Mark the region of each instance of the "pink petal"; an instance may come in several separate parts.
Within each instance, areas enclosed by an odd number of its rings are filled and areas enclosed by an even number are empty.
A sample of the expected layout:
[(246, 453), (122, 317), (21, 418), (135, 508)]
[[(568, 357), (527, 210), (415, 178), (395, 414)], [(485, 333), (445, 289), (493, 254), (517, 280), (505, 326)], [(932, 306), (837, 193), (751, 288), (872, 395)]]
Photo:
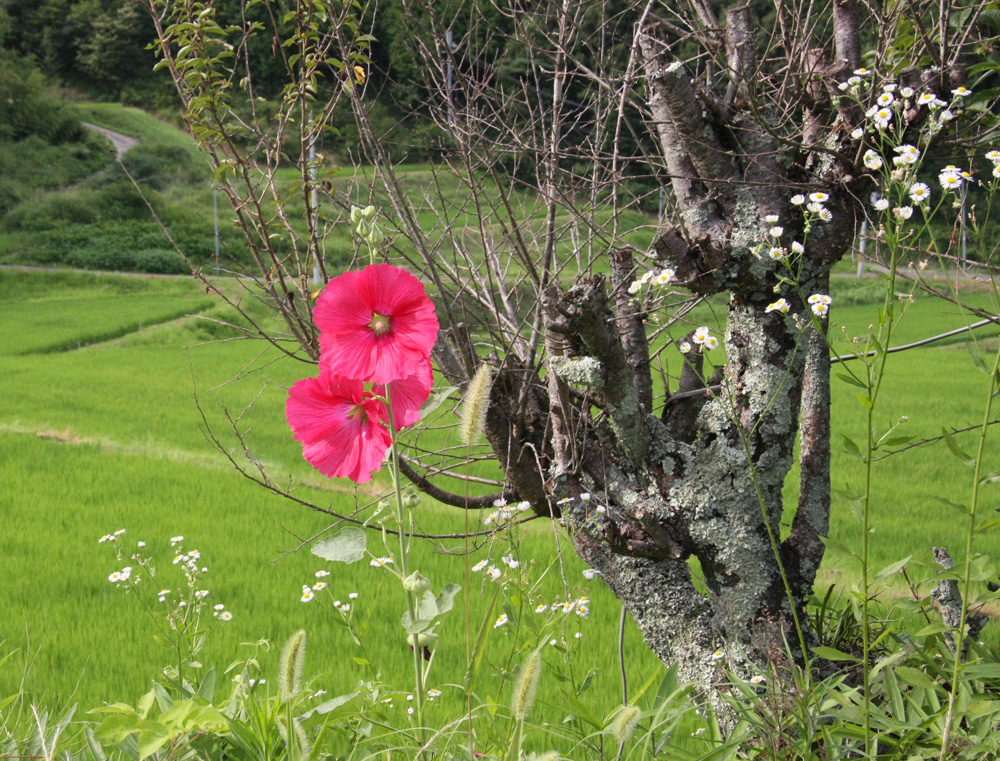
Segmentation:
[(379, 421), (384, 412), (384, 405), (364, 393), (362, 382), (338, 376), (327, 369), (321, 369), (319, 376), (298, 381), (291, 387), (286, 404), (286, 418), (293, 431), (294, 438), (303, 444), (303, 454), (306, 460), (328, 477), (346, 477), (358, 483), (365, 483), (371, 480), (373, 472), (379, 470), (391, 440), (388, 430)]
[[(429, 358), (439, 327), (433, 304), (427, 296), (422, 283), (406, 271), (389, 264), (370, 265), (360, 272), (347, 272), (331, 281), (318, 299), (314, 312), (314, 319), (320, 331), (321, 365), (343, 376), (382, 384), (414, 374), (422, 362)], [(369, 326), (375, 313), (390, 318), (390, 331), (377, 336)]]
[[(433, 369), (430, 361), (425, 359), (416, 372), (402, 379), (393, 381), (389, 384), (394, 421), (396, 430), (413, 425), (420, 420), (420, 408), (429, 396), (433, 383)], [(371, 393), (381, 397), (385, 397), (385, 385), (374, 385)]]

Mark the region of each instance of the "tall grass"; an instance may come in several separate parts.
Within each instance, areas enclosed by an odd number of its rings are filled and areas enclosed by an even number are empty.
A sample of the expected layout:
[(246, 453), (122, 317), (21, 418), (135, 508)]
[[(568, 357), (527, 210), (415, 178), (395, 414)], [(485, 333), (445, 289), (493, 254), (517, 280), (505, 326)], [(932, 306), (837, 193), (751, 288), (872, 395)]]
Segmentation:
[[(310, 632), (310, 672), (324, 674), (314, 687), (347, 692), (357, 679), (371, 676), (346, 631), (334, 625), (330, 602), (300, 603), (301, 589), (325, 563), (299, 547), (300, 541), (326, 530), (330, 520), (275, 497), (238, 476), (204, 441), (193, 396), (192, 371), (209, 414), (218, 422), (216, 398), (236, 412), (264, 389), (248, 419), (254, 451), (269, 460), (277, 472), (293, 473), (317, 484), (298, 493), (344, 514), (373, 497), (313, 476), (283, 423), (284, 387), (311, 369), (293, 361), (267, 366), (239, 383), (219, 386), (253, 358), (260, 347), (245, 342), (184, 346), (197, 332), (146, 326), (141, 331), (89, 350), (10, 356), (0, 365), (6, 398), (0, 417), (0, 498), (11, 539), (5, 543), (5, 577), (11, 580), (0, 592), (0, 636), (27, 667), (27, 687), (47, 706), (78, 700), (83, 705), (137, 697), (170, 658), (155, 642), (138, 601), (120, 594), (106, 579), (117, 566), (112, 553), (97, 541), (104, 534), (127, 527), (121, 540), (134, 551), (140, 539), (165, 580), (173, 569), (169, 537), (184, 534), (186, 547), (200, 549), (210, 574), (212, 600), (224, 603), (235, 617), (212, 640), (202, 660), (224, 666), (241, 652), (241, 644), (264, 638), (279, 644), (299, 627)], [(563, 572), (572, 594), (591, 596), (591, 619), (573, 619), (585, 637), (570, 642), (585, 652), (579, 663), (598, 670), (590, 688), (614, 706), (618, 659), (603, 637), (616, 629), (620, 606), (598, 581), (584, 580), (582, 562), (570, 555), (552, 568), (541, 593), (548, 604), (564, 592)], [(398, 596), (374, 602), (366, 659), (386, 678), (408, 673), (411, 656), (401, 630)], [(458, 541), (416, 547), (413, 564), (439, 588), (448, 582), (463, 583), (465, 562)], [(330, 591), (345, 602), (350, 591), (360, 593), (359, 612), (394, 580), (364, 563), (331, 568)], [(464, 621), (454, 612), (442, 631), (443, 648), (435, 666), (435, 685), (449, 695), (446, 685), (461, 683), (464, 667)], [(522, 559), (539, 573), (555, 559), (552, 524), (533, 522), (521, 547)], [(423, 501), (417, 512), (420, 531), (457, 532), (460, 513)], [(626, 642), (631, 679), (644, 682), (660, 666), (632, 630)], [(20, 678), (20, 669), (0, 669), (0, 693)], [(468, 562), (490, 555), (495, 561), (507, 548), (487, 543)], [(472, 616), (481, 618), (488, 603), (474, 584)], [(559, 705), (558, 683), (538, 700)], [(71, 275), (66, 298), (83, 285), (79, 275)], [(383, 555), (379, 535), (372, 535), (372, 552)], [(262, 656), (266, 669), (274, 665), (274, 652)], [(59, 290), (60, 274), (49, 282), (53, 294)], [(511, 636), (499, 629), (491, 637)], [(502, 680), (489, 689), (504, 690)]]
[[(309, 673), (321, 674), (314, 688), (344, 692), (374, 669), (388, 679), (409, 673), (411, 656), (398, 621), (402, 612), (394, 580), (366, 563), (330, 567), (329, 590), (337, 600), (358, 591), (357, 615), (374, 603), (363, 655), (337, 621), (330, 600), (300, 603), (301, 588), (325, 565), (299, 543), (326, 530), (329, 519), (283, 501), (241, 478), (205, 442), (191, 378), (210, 422), (224, 426), (220, 404), (236, 414), (256, 398), (244, 421), (252, 451), (278, 473), (304, 480), (298, 494), (342, 513), (373, 497), (315, 476), (304, 462), (282, 419), (286, 386), (313, 369), (292, 360), (272, 364), (257, 344), (246, 341), (202, 344), (209, 336), (192, 320), (142, 328), (88, 350), (45, 354), (26, 353), (37, 340), (21, 318), (43, 287), (54, 303), (73, 304), (78, 297), (109, 302), (101, 319), (115, 316), (114, 307), (154, 298), (199, 301), (187, 286), (172, 280), (119, 280), (75, 274), (5, 273), (3, 320), (11, 320), (0, 371), (6, 399), (0, 410), (0, 499), (6, 524), (4, 584), (0, 594), (0, 639), (17, 650), (31, 693), (49, 706), (78, 700), (84, 705), (138, 696), (169, 658), (154, 642), (138, 600), (120, 594), (106, 579), (117, 564), (99, 536), (124, 527), (123, 547), (142, 540), (165, 580), (172, 571), (169, 537), (184, 534), (186, 548), (198, 547), (205, 559), (213, 597), (235, 616), (211, 641), (202, 661), (224, 666), (261, 637), (278, 644), (300, 627), (310, 632)], [(905, 556), (928, 557), (929, 546), (950, 542), (955, 523), (950, 509), (932, 499), (957, 479), (955, 461), (936, 444), (912, 449), (882, 461), (874, 495), (872, 564), (879, 567)], [(557, 558), (552, 523), (528, 523), (520, 554), (536, 575), (549, 568), (539, 601), (550, 603), (565, 592), (592, 597), (590, 619), (570, 619), (569, 643), (576, 649), (577, 684), (594, 668), (587, 704), (609, 712), (620, 702), (616, 641), (620, 606), (598, 580), (585, 581), (582, 563), (570, 551)], [(892, 358), (879, 413), (887, 427), (905, 413), (909, 434), (936, 436), (942, 425), (976, 424), (977, 401), (963, 392), (974, 365), (962, 342), (905, 352)], [(458, 700), (465, 666), (464, 627), (477, 626), (489, 603), (473, 574), (471, 621), (456, 609), (446, 619), (432, 679), (446, 699)], [(459, 539), (416, 546), (413, 563), (439, 590), (447, 582), (464, 583), (465, 563), (506, 553), (505, 545), (488, 543), (465, 561)], [(857, 482), (859, 465), (837, 446), (839, 431), (855, 437), (861, 421), (851, 388), (834, 383), (834, 488)], [(899, 325), (898, 340), (905, 341), (960, 324), (959, 316), (937, 302), (918, 299)], [(633, 628), (626, 629), (626, 667), (632, 685), (643, 684), (661, 668)], [(868, 326), (869, 305), (836, 309), (832, 333), (841, 352)], [(419, 529), (429, 532), (461, 532), (461, 513), (424, 500), (417, 509)], [(566, 684), (543, 678), (536, 709), (558, 717), (567, 710)], [(831, 536), (850, 546), (857, 532), (845, 502), (835, 496)], [(485, 691), (494, 698), (510, 692), (515, 664), (492, 662)], [(831, 552), (824, 563), (821, 581), (851, 582), (852, 565)], [(428, 448), (457, 443), (456, 433), (425, 433)], [(0, 669), (0, 694), (21, 678), (21, 670)], [(97, 323), (80, 319), (75, 334), (88, 341)], [(488, 635), (495, 644), (512, 634), (500, 627)], [(377, 532), (369, 540), (373, 554), (384, 554)], [(266, 652), (262, 662), (273, 673), (276, 653)], [(70, 319), (60, 340), (72, 342), (74, 327)], [(791, 474), (787, 497), (792, 505), (797, 474)], [(253, 368), (238, 382), (228, 382), (247, 365)], [(697, 318), (710, 319), (708, 306)]]

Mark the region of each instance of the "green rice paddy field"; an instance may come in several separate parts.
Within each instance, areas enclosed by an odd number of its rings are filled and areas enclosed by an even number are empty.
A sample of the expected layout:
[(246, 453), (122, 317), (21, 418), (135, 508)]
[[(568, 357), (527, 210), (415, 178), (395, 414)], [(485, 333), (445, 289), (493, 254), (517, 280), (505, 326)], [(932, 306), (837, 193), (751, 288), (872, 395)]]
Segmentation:
[[(135, 700), (169, 661), (138, 599), (121, 593), (106, 577), (122, 565), (101, 535), (126, 528), (118, 542), (131, 553), (142, 540), (162, 579), (172, 580), (170, 536), (183, 535), (185, 549), (200, 549), (212, 598), (232, 612), (234, 620), (213, 633), (202, 661), (222, 667), (250, 653), (249, 642), (269, 641), (261, 660), (268, 677), (283, 639), (303, 627), (310, 637), (306, 669), (319, 689), (345, 691), (370, 673), (355, 657), (376, 664), (385, 680), (405, 690), (413, 663), (398, 623), (403, 603), (389, 575), (364, 563), (333, 566), (298, 548), (302, 540), (326, 529), (331, 520), (280, 498), (245, 480), (207, 443), (194, 389), (211, 425), (223, 427), (222, 406), (235, 415), (256, 400), (243, 419), (253, 453), (278, 477), (296, 477), (301, 496), (345, 513), (372, 499), (370, 490), (356, 495), (348, 482), (326, 482), (306, 465), (282, 418), (286, 387), (313, 368), (293, 360), (278, 360), (247, 341), (212, 342), (218, 331), (190, 316), (222, 314), (197, 283), (184, 279), (2, 270), (0, 279), (0, 513), (3, 523), (0, 581), (0, 655), (15, 654), (0, 670), (0, 697), (25, 688), (34, 701), (53, 706)], [(972, 474), (940, 444), (914, 448), (876, 463), (874, 567), (913, 555), (912, 579), (929, 575), (930, 546), (944, 544), (959, 558), (959, 514), (933, 497), (967, 500)], [(926, 438), (981, 422), (987, 378), (974, 365), (966, 337), (894, 355), (876, 417), (883, 428), (908, 415), (902, 432)], [(620, 703), (617, 648), (619, 605), (598, 580), (587, 581), (565, 535), (538, 520), (527, 529), (520, 552), (535, 578), (550, 567), (540, 592), (546, 602), (565, 592), (592, 597), (590, 619), (573, 619), (566, 633), (579, 675), (596, 668), (590, 699), (597, 713)], [(477, 631), (488, 597), (474, 581), (469, 625), (459, 603), (444, 624), (432, 683), (445, 691), (464, 674), (466, 625)], [(864, 419), (853, 386), (834, 381), (834, 488), (858, 488), (861, 465), (841, 451), (840, 434), (861, 439)], [(460, 540), (417, 546), (415, 565), (439, 588), (448, 582), (465, 583), (466, 567), (485, 556), (486, 548), (467, 559), (458, 553)], [(329, 600), (300, 603), (301, 588), (325, 567), (334, 598), (356, 592), (355, 614), (370, 621), (363, 654), (337, 619)], [(904, 316), (894, 343), (899, 344), (965, 324), (955, 306), (919, 297)], [(840, 352), (875, 319), (875, 304), (835, 307), (831, 333)], [(644, 683), (661, 668), (630, 627), (624, 645), (631, 684)], [(462, 532), (462, 511), (425, 503), (418, 508), (421, 529), (434, 532)], [(851, 546), (861, 534), (844, 498), (835, 495), (831, 537)], [(829, 554), (820, 583), (851, 584), (858, 576), (847, 556)], [(997, 330), (978, 331), (979, 348), (996, 351)], [(490, 630), (491, 648), (501, 654), (509, 630)], [(1000, 446), (988, 447), (987, 470), (1000, 470)], [(999, 504), (995, 485), (983, 494), (986, 509)], [(995, 534), (986, 534), (979, 550), (995, 552)], [(448, 445), (448, 434), (436, 432), (424, 442)], [(972, 300), (996, 313), (987, 293)], [(368, 539), (375, 554), (383, 554), (379, 534)], [(503, 688), (496, 679), (483, 688), (495, 697)], [(794, 500), (797, 473), (789, 477), (788, 500)], [(555, 703), (559, 686), (542, 684)], [(862, 292), (845, 281), (836, 290)], [(248, 367), (239, 382), (227, 382)], [(971, 448), (971, 435), (958, 438)]]

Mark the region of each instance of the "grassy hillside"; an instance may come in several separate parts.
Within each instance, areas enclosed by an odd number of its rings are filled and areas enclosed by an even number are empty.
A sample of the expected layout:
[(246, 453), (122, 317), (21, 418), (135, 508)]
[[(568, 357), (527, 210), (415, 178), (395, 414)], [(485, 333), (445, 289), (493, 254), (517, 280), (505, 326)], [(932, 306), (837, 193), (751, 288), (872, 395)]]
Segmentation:
[[(13, 188), (0, 207), (0, 263), (67, 266), (81, 269), (185, 274), (190, 270), (171, 242), (170, 238), (197, 264), (210, 262), (214, 254), (213, 202), (209, 172), (189, 139), (179, 130), (142, 111), (113, 104), (77, 105), (71, 110), (77, 118), (139, 139), (139, 144), (126, 152), (119, 163), (106, 139), (85, 129), (77, 140), (51, 146), (36, 136), (4, 145), (2, 167), (6, 170), (2, 186)], [(239, 259), (245, 243), (223, 214), (220, 230), (223, 251)], [(169, 231), (170, 239), (153, 219), (150, 206)]]

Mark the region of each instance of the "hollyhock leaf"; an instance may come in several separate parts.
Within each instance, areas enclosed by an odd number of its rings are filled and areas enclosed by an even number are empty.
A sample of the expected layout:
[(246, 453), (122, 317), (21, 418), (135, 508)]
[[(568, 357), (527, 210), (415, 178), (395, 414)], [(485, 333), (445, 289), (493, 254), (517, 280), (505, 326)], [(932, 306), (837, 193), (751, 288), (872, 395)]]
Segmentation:
[(286, 417), (295, 439), (303, 444), (303, 455), (315, 468), (328, 477), (346, 477), (357, 483), (365, 483), (371, 480), (373, 472), (379, 470), (391, 442), (389, 432), (381, 423), (385, 408), (383, 404), (365, 393), (361, 382), (336, 375), (327, 368), (321, 368), (319, 376), (298, 381), (291, 387), (286, 404)]
[(317, 542), (312, 548), (312, 553), (328, 561), (341, 562), (348, 564), (353, 563), (364, 558), (366, 549), (366, 532), (362, 529), (355, 527), (345, 527), (337, 534)]
[(420, 407), (420, 419), (425, 419), (436, 410), (452, 395), (458, 390), (454, 387), (449, 387), (434, 392), (429, 396), (427, 401)]
[(331, 281), (318, 299), (314, 311), (315, 322), (320, 331), (321, 364), (346, 377), (381, 384), (411, 376), (429, 356), (437, 337), (439, 325), (433, 304), (426, 294), (422, 283), (408, 272), (389, 264), (370, 265), (360, 272), (350, 271)]

